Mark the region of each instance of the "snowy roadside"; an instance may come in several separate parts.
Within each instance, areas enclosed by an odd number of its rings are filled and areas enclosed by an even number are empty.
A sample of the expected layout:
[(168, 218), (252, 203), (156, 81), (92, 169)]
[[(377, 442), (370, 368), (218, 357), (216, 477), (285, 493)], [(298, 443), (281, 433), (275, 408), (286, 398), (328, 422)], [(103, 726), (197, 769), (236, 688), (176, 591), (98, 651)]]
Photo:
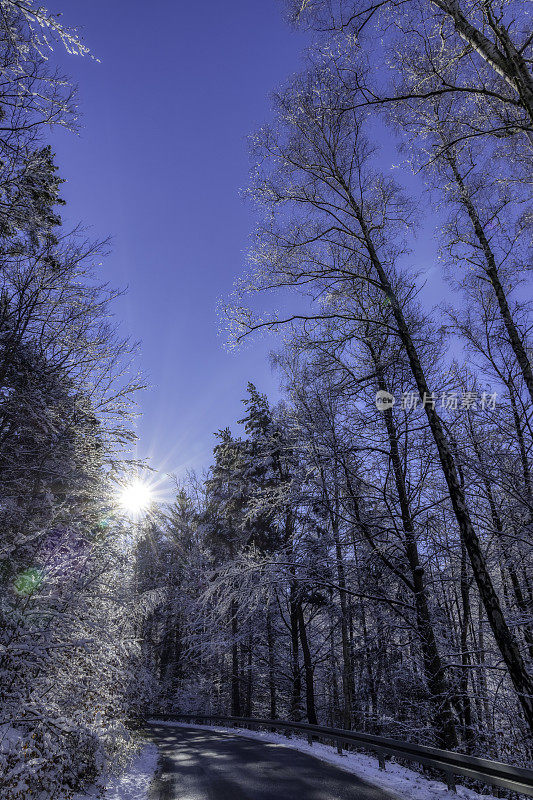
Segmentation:
[(235, 734), (299, 750), (345, 770), (389, 792), (399, 800), (459, 800), (497, 800), (492, 795), (480, 794), (458, 784), (456, 793), (448, 790), (443, 782), (429, 779), (414, 771), (393, 762), (387, 762), (385, 771), (380, 771), (375, 758), (359, 753), (347, 753), (340, 755), (331, 747), (315, 742), (311, 747), (306, 740), (295, 738), (288, 739), (284, 735), (266, 732), (216, 726), (209, 726), (151, 719), (150, 723), (175, 727), (198, 728), (224, 733)]
[[(146, 743), (141, 750), (128, 766), (123, 774), (116, 776), (110, 775), (102, 780), (101, 785), (96, 785), (86, 793), (74, 795), (73, 800), (148, 800), (150, 786), (157, 768), (158, 756), (158, 750), (156, 745), (152, 743)], [(102, 793), (102, 788), (106, 789)]]

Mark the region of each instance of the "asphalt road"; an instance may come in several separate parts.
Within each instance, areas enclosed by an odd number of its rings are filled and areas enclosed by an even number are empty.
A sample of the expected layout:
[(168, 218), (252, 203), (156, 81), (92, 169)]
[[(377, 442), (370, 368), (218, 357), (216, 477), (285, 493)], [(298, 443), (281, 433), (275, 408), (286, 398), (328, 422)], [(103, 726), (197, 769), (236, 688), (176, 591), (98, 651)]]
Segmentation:
[(220, 733), (194, 728), (182, 728), (158, 724), (149, 726), (149, 732), (160, 751), (160, 774), (153, 785), (150, 800), (392, 800), (391, 795), (334, 766), (301, 752), (276, 744), (267, 743), (228, 733)]

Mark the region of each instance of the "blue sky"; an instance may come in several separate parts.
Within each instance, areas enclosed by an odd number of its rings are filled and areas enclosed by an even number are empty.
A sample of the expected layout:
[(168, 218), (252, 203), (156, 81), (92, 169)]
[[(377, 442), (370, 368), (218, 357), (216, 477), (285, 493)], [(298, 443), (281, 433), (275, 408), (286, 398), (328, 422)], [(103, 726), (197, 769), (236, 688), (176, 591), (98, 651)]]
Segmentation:
[(128, 286), (128, 293), (115, 306), (124, 331), (142, 342), (140, 366), (147, 373), (153, 388), (141, 400), (143, 417), (138, 426), (140, 456), (150, 456), (153, 466), (173, 473), (209, 465), (215, 430), (233, 424), (242, 414), (241, 402), (248, 379), (269, 393), (275, 393), (276, 380), (269, 367), (267, 353), (274, 342), (261, 342), (237, 354), (225, 353), (218, 331), (216, 301), (230, 292), (235, 276), (241, 271), (253, 214), (238, 192), (247, 185), (249, 163), (246, 136), (269, 117), (269, 92), (298, 68), (304, 37), (290, 30), (283, 21), (281, 4), (273, 0), (188, 3), (159, 0), (150, 3), (134, 1), (73, 0), (64, 8), (64, 23), (77, 25), (99, 62), (61, 54), (58, 47), (54, 58), (79, 86), (81, 128), (78, 136), (61, 131), (52, 137), (61, 173), (67, 180), (61, 193), (68, 203), (63, 215), (66, 225), (82, 220), (95, 238), (112, 235), (112, 252), (103, 265), (103, 276), (116, 286)]
[[(61, 192), (67, 203), (63, 216), (67, 226), (82, 221), (96, 239), (112, 236), (112, 252), (104, 263), (102, 276), (112, 284), (129, 290), (115, 305), (124, 332), (141, 341), (139, 365), (152, 386), (140, 399), (142, 417), (138, 423), (138, 455), (163, 472), (181, 474), (210, 465), (215, 430), (233, 425), (242, 415), (242, 402), (248, 380), (276, 399), (277, 377), (271, 373), (267, 354), (278, 342), (273, 338), (257, 342), (238, 353), (225, 352), (216, 313), (217, 300), (229, 296), (235, 279), (242, 271), (254, 214), (239, 192), (248, 184), (249, 160), (246, 136), (270, 118), (269, 93), (300, 67), (305, 38), (285, 25), (280, 0), (205, 0), (200, 4), (159, 0), (144, 2), (71, 0), (63, 16), (64, 23), (78, 26), (100, 64), (88, 58), (68, 56), (57, 47), (54, 58), (79, 86), (81, 120), (79, 136), (62, 130), (51, 137), (61, 172), (66, 181)], [(429, 284), (425, 296), (430, 305), (442, 298), (442, 285), (435, 267), (435, 243), (430, 225), (419, 241), (416, 256)], [(382, 156), (384, 171), (399, 161), (389, 141)]]

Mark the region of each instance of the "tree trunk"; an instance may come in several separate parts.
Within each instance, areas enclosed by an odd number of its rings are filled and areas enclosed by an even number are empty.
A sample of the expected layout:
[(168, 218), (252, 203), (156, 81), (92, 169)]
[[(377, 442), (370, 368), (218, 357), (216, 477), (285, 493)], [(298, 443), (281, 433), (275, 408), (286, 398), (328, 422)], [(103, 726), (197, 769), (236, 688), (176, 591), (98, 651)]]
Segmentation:
[(290, 711), (290, 719), (297, 721), (301, 719), (301, 679), (299, 659), (299, 653), (298, 608), (299, 602), (297, 598), (297, 587), (293, 583), (290, 588), (289, 606), (290, 616), (291, 648), (292, 684)]
[(232, 663), (231, 686), (231, 716), (241, 716), (240, 683), (238, 647), (238, 627), (236, 602), (232, 599), (231, 606), (231, 621), (232, 643)]
[(269, 673), (268, 677), (269, 689), (269, 697), (270, 719), (277, 719), (277, 707), (276, 686), (274, 660), (274, 638), (272, 626), (270, 606), (267, 610), (266, 622), (267, 632), (268, 664)]
[(498, 23), (490, 11), (488, 4), (484, 4), (487, 20), (499, 44), (493, 42), (480, 30), (474, 26), (464, 14), (457, 0), (432, 0), (433, 4), (446, 14), (452, 21), (459, 36), (472, 47), (493, 70), (506, 81), (509, 86), (517, 93), (520, 103), (533, 123), (533, 80), (523, 53), (518, 50), (504, 27)]
[(467, 569), (467, 556), (465, 546), (461, 541), (461, 568), (460, 585), (462, 609), (460, 635), (461, 657), (462, 670), (459, 679), (459, 693), (463, 723), (463, 734), (466, 745), (467, 752), (472, 752), (475, 744), (472, 725), (472, 709), (468, 690), (470, 657), (468, 651), (468, 629), (470, 618), (470, 588)]
[[(330, 509), (333, 537), (335, 545), (337, 577), (339, 588), (339, 599), (341, 610), (341, 638), (343, 661), (342, 677), (343, 695), (343, 727), (348, 730), (352, 728), (355, 691), (352, 654), (349, 633), (349, 607), (346, 591), (346, 577), (339, 535), (338, 514), (338, 497), (335, 496), (335, 509)], [(336, 496), (339, 491), (336, 486)]]
[(253, 695), (253, 661), (252, 657), (253, 643), (253, 637), (251, 631), (248, 637), (247, 648), (246, 671), (246, 680), (245, 685), (246, 689), (245, 698), (245, 717), (252, 717)]
[(307, 636), (303, 611), (302, 604), (299, 602), (297, 612), (300, 636), (304, 665), (304, 669), (306, 693), (306, 705), (308, 724), (318, 725), (316, 714), (314, 691), (314, 671)]

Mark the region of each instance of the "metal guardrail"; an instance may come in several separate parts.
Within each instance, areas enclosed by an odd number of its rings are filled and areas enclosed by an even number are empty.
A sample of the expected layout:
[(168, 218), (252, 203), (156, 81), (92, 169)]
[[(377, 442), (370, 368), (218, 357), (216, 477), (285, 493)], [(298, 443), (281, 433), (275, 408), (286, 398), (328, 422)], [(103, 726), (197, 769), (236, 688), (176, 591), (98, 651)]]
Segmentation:
[(157, 719), (172, 721), (195, 722), (200, 724), (219, 723), (238, 725), (252, 729), (264, 727), (287, 732), (301, 732), (306, 735), (310, 745), (314, 739), (331, 740), (337, 744), (338, 751), (342, 752), (342, 745), (350, 745), (370, 751), (378, 758), (380, 768), (385, 769), (385, 756), (393, 755), (404, 760), (417, 763), (440, 771), (445, 774), (448, 788), (455, 789), (455, 775), (474, 779), (483, 783), (533, 797), (533, 770), (518, 767), (490, 760), (374, 735), (339, 729), (281, 720), (213, 715), (183, 714), (163, 714), (157, 714)]

